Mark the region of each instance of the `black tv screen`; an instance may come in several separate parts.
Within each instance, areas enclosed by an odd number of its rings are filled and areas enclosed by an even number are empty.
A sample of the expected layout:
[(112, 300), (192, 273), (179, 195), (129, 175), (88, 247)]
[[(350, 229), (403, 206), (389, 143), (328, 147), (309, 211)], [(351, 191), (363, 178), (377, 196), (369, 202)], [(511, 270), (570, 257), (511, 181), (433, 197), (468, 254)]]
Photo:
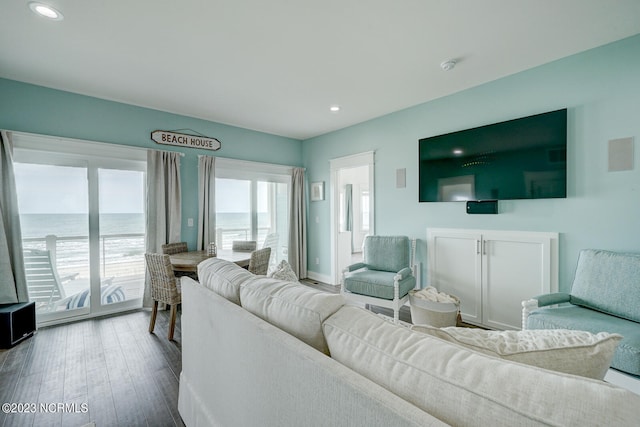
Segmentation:
[(419, 140), (419, 202), (427, 202), (553, 198), (566, 198), (566, 182), (567, 109), (540, 114), (422, 139)]

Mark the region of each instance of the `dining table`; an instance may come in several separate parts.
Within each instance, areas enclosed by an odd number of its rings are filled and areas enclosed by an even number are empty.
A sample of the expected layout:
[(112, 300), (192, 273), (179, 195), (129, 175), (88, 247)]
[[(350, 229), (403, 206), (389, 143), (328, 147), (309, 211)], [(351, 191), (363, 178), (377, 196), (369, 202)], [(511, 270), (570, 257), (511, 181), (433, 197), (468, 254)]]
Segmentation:
[[(197, 267), (200, 262), (212, 257), (206, 250), (200, 250), (198, 251), (194, 251), (182, 252), (170, 255), (170, 260), (173, 270), (177, 272), (184, 272), (197, 273)], [(233, 251), (229, 249), (218, 249), (216, 257), (222, 259), (235, 263), (241, 267), (246, 268), (248, 267), (251, 255), (251, 252)]]

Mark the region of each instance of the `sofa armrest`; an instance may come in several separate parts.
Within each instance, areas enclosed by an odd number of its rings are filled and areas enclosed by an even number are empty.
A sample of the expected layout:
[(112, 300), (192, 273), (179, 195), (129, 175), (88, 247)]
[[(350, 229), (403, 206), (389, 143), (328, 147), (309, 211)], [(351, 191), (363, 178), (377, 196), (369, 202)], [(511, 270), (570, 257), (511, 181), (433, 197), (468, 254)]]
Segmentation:
[(412, 271), (410, 268), (406, 267), (401, 270), (394, 276), (394, 280), (396, 283), (412, 275)]
[(522, 301), (522, 330), (526, 330), (528, 318), (530, 313), (540, 307), (557, 304), (570, 302), (571, 297), (570, 294), (564, 293), (552, 293), (550, 294), (545, 294), (534, 297), (528, 300)]
[(367, 267), (365, 266), (367, 265), (361, 262), (359, 262), (345, 267), (344, 271), (345, 273), (354, 271), (360, 269)]
[(558, 293), (544, 294), (532, 298), (538, 301), (538, 307), (542, 307), (551, 305), (570, 302), (571, 298), (570, 294), (566, 293), (556, 292)]

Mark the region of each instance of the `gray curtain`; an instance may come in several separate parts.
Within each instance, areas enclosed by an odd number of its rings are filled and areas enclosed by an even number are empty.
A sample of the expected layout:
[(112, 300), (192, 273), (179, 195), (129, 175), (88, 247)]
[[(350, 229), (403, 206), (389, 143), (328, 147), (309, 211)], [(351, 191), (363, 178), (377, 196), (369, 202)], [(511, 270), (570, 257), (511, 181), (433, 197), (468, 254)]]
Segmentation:
[(0, 131), (0, 186), (2, 190), (0, 194), (0, 218), (1, 222), (0, 231), (0, 304), (5, 304), (23, 302), (28, 302), (28, 293), (24, 268), (24, 263), (21, 236), (21, 230), (13, 165), (13, 145), (10, 132)]
[(300, 279), (307, 277), (307, 236), (305, 188), (304, 168), (294, 168), (292, 174), (292, 182), (290, 210), (288, 256), (292, 269)]
[[(146, 212), (146, 226), (147, 234), (146, 251), (152, 253), (161, 253), (162, 245), (166, 243), (181, 242), (181, 197), (180, 174), (180, 153), (150, 150), (147, 154), (147, 189)], [(143, 307), (151, 307), (149, 282), (147, 277), (143, 299)]]
[(353, 217), (353, 184), (345, 184), (345, 197), (344, 212), (345, 216), (344, 220), (345, 224), (345, 231), (351, 231), (351, 253), (353, 253)]
[(215, 157), (201, 155), (198, 159), (198, 197), (199, 209), (197, 250), (205, 250), (210, 242), (214, 242), (216, 238), (215, 195)]

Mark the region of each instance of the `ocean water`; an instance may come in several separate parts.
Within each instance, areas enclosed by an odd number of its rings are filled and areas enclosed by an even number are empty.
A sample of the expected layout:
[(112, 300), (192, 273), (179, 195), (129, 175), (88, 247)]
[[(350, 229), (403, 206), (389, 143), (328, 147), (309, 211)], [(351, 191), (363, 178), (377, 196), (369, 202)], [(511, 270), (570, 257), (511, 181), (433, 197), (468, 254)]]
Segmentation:
[[(66, 236), (88, 236), (88, 214), (21, 214), (22, 238), (43, 238), (47, 235)], [(101, 235), (145, 233), (145, 219), (143, 213), (119, 213), (115, 214), (101, 214), (100, 219), (100, 225)], [(223, 212), (216, 215), (216, 226), (225, 229), (245, 229), (250, 228), (250, 213), (229, 213)], [(260, 228), (268, 225), (269, 213), (258, 213), (258, 223)]]
[[(46, 249), (45, 236), (56, 235), (56, 253), (58, 268), (86, 267), (89, 261), (88, 240), (88, 214), (20, 214), (21, 225), (24, 248)], [(145, 216), (141, 213), (100, 214), (100, 238), (101, 261), (103, 265), (127, 262), (143, 263), (143, 255), (145, 251)], [(225, 232), (224, 240), (238, 239), (242, 240), (247, 239), (250, 232), (250, 215), (246, 213), (218, 213), (216, 219), (216, 227), (234, 231)], [(259, 213), (258, 220), (260, 232), (257, 240), (264, 239), (267, 229), (263, 227), (269, 222), (268, 213)]]
[[(88, 236), (88, 214), (22, 214), (20, 217), (23, 238), (36, 238), (48, 235), (65, 236)], [(104, 214), (100, 215), (100, 225), (101, 235), (125, 234), (140, 233), (144, 234), (145, 230), (145, 221), (144, 214), (140, 213), (120, 213), (116, 214)]]
[[(56, 236), (56, 255), (58, 268), (69, 269), (86, 269), (89, 263), (88, 214), (22, 214), (20, 218), (24, 248), (46, 249), (45, 237), (51, 235)], [(127, 213), (129, 214), (101, 214), (100, 219), (100, 238), (101, 261), (106, 272), (106, 265), (126, 263), (139, 265), (144, 262), (143, 257), (145, 250), (145, 221), (144, 214)]]

